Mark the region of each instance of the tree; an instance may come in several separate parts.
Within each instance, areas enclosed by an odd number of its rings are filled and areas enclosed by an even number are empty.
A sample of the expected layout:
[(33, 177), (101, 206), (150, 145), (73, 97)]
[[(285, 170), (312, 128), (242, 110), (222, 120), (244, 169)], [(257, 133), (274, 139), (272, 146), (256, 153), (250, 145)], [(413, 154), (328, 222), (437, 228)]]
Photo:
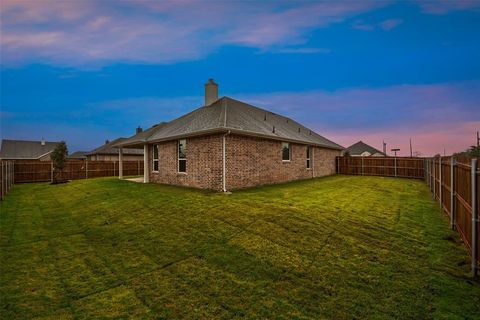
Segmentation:
[(51, 159), (53, 163), (54, 173), (53, 178), (53, 182), (51, 182), (55, 184), (63, 181), (60, 181), (61, 173), (65, 166), (66, 159), (68, 154), (67, 144), (63, 141), (61, 141), (55, 148), (52, 153), (51, 155)]

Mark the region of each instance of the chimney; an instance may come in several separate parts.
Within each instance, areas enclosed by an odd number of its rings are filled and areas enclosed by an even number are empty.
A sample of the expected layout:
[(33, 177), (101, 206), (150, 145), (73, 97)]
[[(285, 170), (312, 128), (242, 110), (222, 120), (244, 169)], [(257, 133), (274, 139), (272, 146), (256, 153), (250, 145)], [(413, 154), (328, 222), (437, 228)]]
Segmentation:
[(109, 142), (109, 140), (105, 140), (105, 144), (108, 144)]
[(218, 100), (218, 84), (215, 83), (213, 79), (209, 79), (207, 83), (205, 85), (205, 106), (207, 106)]
[(46, 143), (44, 138), (42, 137), (41, 141), (41, 145), (44, 146), (45, 146), (45, 142)]
[(138, 134), (142, 132), (143, 130), (139, 125), (136, 129), (136, 134)]

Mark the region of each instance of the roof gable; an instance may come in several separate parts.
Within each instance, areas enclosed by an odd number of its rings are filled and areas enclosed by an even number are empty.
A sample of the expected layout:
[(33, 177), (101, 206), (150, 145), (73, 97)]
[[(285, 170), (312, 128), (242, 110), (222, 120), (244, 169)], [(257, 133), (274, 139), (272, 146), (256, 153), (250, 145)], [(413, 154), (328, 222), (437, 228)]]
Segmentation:
[(367, 144), (362, 141), (358, 141), (358, 142), (352, 145), (345, 149), (345, 153), (347, 150), (350, 155), (360, 155), (365, 152), (369, 152), (371, 155), (376, 154), (386, 155), (384, 153), (373, 147)]

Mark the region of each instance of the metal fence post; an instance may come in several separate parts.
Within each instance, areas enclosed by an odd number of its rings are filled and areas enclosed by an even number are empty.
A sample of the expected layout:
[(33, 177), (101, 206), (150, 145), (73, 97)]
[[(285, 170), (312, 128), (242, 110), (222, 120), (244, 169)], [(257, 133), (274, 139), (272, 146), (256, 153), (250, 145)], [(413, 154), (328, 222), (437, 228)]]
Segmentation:
[(478, 272), (477, 263), (477, 235), (478, 237), (477, 230), (478, 217), (477, 214), (477, 198), (476, 200), (477, 194), (476, 190), (477, 182), (477, 159), (471, 159), (471, 189), (472, 195), (471, 193), (472, 225), (471, 253), (472, 259), (472, 271), (473, 277), (477, 276), (477, 270)]
[(455, 180), (455, 176), (454, 172), (456, 163), (454, 162), (456, 161), (454, 156), (452, 156), (451, 159), (451, 163), (450, 178), (451, 182), (450, 189), (451, 187), (450, 198), (450, 203), (451, 223), (451, 228), (455, 230), (456, 220), (455, 204), (456, 198), (455, 183), (454, 178)]
[(439, 201), (442, 212), (443, 211), (443, 207), (442, 190), (443, 189), (442, 182), (442, 159), (443, 158), (439, 157), (439, 192)]
[(432, 167), (433, 171), (433, 199), (437, 198), (436, 197), (436, 177), (435, 162), (435, 158), (432, 159), (433, 163)]
[(51, 181), (53, 184), (53, 169), (54, 171), (53, 166), (53, 162), (51, 162), (51, 171), (50, 169), (51, 173), (50, 171), (51, 175)]
[(84, 160), (86, 161), (85, 166), (85, 178), (88, 179), (88, 160)]
[(362, 175), (364, 175), (364, 158), (362, 155), (361, 160), (361, 165), (362, 171)]
[(397, 158), (395, 155), (394, 160), (394, 169), (395, 177), (397, 177)]

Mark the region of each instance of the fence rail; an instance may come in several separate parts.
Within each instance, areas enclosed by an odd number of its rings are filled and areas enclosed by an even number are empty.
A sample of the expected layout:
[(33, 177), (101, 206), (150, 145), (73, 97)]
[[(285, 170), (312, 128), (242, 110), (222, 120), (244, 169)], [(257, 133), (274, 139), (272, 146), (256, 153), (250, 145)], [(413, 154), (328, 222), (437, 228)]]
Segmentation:
[(424, 164), (425, 160), (422, 158), (388, 157), (359, 157), (344, 156), (340, 157), (337, 157), (337, 173), (353, 175), (383, 176), (392, 177), (414, 178), (419, 179), (424, 179), (425, 175), (424, 168)]
[(0, 161), (0, 200), (3, 200), (5, 196), (13, 185), (14, 183), (14, 165), (12, 161)]
[[(98, 161), (76, 160), (68, 160), (64, 168), (58, 178), (64, 180), (73, 180), (99, 177), (118, 176), (119, 172), (119, 166), (118, 161)], [(39, 182), (47, 182), (53, 180), (53, 163), (50, 161), (20, 161), (14, 161), (14, 183)], [(143, 161), (123, 161), (123, 175), (143, 175)]]
[(440, 206), (450, 219), (451, 228), (458, 231), (465, 245), (468, 249), (472, 258), (472, 272), (475, 277), (478, 273), (480, 262), (480, 238), (478, 234), (479, 228), (480, 184), (480, 169), (478, 158), (464, 157), (438, 157), (434, 158), (426, 159), (426, 181), (432, 193), (432, 197), (439, 202)]

